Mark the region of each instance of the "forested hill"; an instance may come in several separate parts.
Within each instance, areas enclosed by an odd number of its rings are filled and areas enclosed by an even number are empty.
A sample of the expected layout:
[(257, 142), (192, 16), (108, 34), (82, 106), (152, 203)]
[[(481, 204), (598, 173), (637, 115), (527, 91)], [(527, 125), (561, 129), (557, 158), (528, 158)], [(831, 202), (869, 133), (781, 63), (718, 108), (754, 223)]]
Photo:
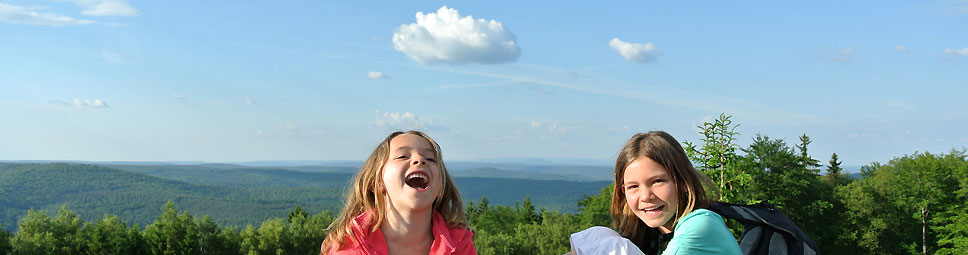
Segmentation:
[[(208, 214), (221, 226), (242, 226), (259, 223), (271, 217), (283, 217), (297, 205), (314, 214), (326, 210), (338, 212), (342, 205), (342, 192), (353, 173), (338, 169), (331, 172), (306, 172), (275, 168), (234, 168), (223, 165), (98, 165), (63, 163), (0, 163), (0, 226), (8, 230), (16, 228), (18, 218), (23, 217), (30, 208), (55, 212), (65, 204), (86, 221), (100, 219), (106, 214), (116, 215), (128, 222), (145, 226), (154, 221), (167, 201), (173, 201), (182, 209), (199, 216)], [(547, 180), (454, 177), (465, 202), (478, 202), (483, 195), (494, 205), (512, 205), (528, 196), (538, 208), (573, 213), (577, 208), (576, 201), (584, 195), (594, 195), (609, 182), (576, 182)]]
[(52, 163), (48, 164), (0, 164), (0, 224), (8, 229), (17, 225), (17, 219), (25, 215), (28, 209), (57, 211), (61, 205), (66, 205), (87, 220), (99, 219), (106, 214), (116, 215), (129, 222), (138, 224), (143, 227), (154, 221), (164, 204), (170, 200), (196, 215), (210, 215), (221, 225), (236, 225), (253, 224), (269, 218), (284, 215), (298, 205), (311, 211), (338, 210), (341, 198), (339, 188), (327, 187), (296, 187), (282, 188), (202, 185), (155, 177), (94, 165)]

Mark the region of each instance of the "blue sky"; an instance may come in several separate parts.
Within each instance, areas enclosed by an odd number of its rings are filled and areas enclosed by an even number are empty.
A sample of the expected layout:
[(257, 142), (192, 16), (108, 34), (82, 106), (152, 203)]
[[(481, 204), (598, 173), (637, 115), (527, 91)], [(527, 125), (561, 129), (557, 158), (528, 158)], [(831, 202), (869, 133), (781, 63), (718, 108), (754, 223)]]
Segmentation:
[(391, 129), (421, 129), (439, 141), (448, 160), (507, 158), (614, 158), (623, 142), (635, 132), (666, 130), (682, 141), (699, 141), (695, 126), (726, 112), (739, 125), (740, 145), (748, 145), (756, 133), (786, 140), (792, 147), (803, 132), (813, 139), (809, 152), (825, 164), (834, 151), (847, 165), (862, 165), (920, 151), (943, 152), (968, 145), (963, 127), (968, 126), (968, 32), (968, 1), (798, 1), (682, 2), (650, 1), (573, 4), (556, 1), (412, 2), (305, 1), (265, 2), (76, 0), (0, 1), (0, 160), (172, 161), (362, 160)]

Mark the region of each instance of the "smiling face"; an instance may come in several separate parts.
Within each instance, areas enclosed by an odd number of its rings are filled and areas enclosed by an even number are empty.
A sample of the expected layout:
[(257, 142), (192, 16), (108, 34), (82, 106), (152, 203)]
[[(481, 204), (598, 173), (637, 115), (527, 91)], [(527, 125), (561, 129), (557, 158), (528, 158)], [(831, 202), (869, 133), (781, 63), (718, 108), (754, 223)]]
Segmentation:
[(622, 187), (625, 195), (628, 208), (640, 219), (650, 227), (657, 228), (664, 233), (671, 233), (675, 224), (672, 219), (676, 216), (676, 211), (678, 207), (677, 188), (669, 173), (662, 165), (647, 157), (639, 157), (625, 168)]
[(430, 142), (420, 136), (412, 134), (403, 134), (395, 137), (390, 141), (389, 154), (383, 169), (383, 180), (386, 196), (389, 200), (389, 209), (398, 211), (407, 210), (419, 210), (431, 208), (434, 201), (440, 193), (443, 185), (441, 172), (438, 162), (437, 154)]

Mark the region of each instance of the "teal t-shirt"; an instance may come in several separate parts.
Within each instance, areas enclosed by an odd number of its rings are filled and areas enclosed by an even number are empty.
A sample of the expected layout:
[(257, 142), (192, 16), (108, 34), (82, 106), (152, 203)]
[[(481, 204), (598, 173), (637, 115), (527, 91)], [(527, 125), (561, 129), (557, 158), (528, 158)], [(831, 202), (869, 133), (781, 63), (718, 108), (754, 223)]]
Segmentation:
[(662, 255), (723, 254), (733, 254), (740, 255), (741, 251), (738, 243), (729, 230), (721, 216), (714, 212), (704, 209), (697, 209), (688, 214), (679, 221), (674, 230), (673, 236)]

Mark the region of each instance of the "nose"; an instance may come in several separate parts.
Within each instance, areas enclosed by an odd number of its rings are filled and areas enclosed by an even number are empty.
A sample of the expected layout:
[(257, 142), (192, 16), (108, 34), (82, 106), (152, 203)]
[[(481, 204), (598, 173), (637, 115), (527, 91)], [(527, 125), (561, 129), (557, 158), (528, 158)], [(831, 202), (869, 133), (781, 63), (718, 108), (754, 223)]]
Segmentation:
[(644, 202), (651, 201), (655, 194), (649, 189), (647, 188), (641, 188), (638, 195), (640, 195), (638, 197), (639, 201)]
[(426, 160), (421, 157), (414, 157), (412, 161), (411, 160), (411, 165), (425, 165), (427, 164)]

